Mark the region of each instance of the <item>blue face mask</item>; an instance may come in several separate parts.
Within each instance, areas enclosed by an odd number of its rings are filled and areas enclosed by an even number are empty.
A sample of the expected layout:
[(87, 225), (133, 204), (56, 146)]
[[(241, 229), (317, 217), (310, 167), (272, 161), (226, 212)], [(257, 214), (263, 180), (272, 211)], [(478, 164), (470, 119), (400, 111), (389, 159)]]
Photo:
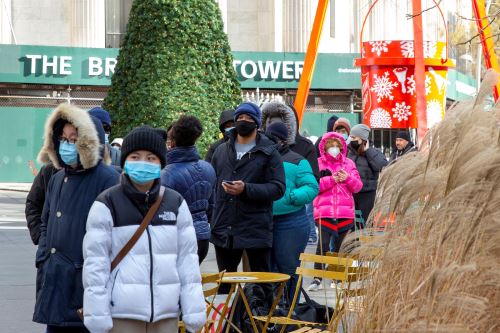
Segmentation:
[(161, 167), (160, 164), (142, 161), (126, 161), (124, 167), (124, 172), (130, 177), (133, 182), (140, 184), (144, 184), (154, 180), (160, 178)]
[(109, 144), (109, 134), (107, 133), (105, 133), (105, 144)]
[(346, 140), (347, 141), (349, 137), (349, 135), (345, 133), (343, 134), (342, 135), (345, 141)]
[(63, 162), (67, 165), (70, 166), (76, 164), (78, 160), (78, 152), (76, 148), (75, 143), (69, 143), (68, 141), (64, 141), (60, 143), (59, 149), (59, 153)]
[(224, 131), (227, 133), (233, 129), (235, 127), (227, 127), (229, 128), (225, 128)]

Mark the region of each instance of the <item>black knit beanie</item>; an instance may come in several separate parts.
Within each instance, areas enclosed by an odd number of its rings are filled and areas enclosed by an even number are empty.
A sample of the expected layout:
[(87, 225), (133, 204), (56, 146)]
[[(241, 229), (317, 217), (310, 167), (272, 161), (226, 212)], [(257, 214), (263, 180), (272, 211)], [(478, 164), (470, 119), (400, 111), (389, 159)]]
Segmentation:
[(283, 122), (277, 122), (273, 123), (267, 127), (266, 132), (267, 135), (276, 137), (281, 140), (286, 141), (288, 137), (288, 130), (286, 126)]
[(411, 142), (410, 133), (408, 131), (404, 130), (401, 130), (397, 133), (396, 138), (403, 139), (409, 142)]
[(128, 155), (137, 150), (146, 150), (152, 152), (160, 159), (162, 170), (166, 164), (166, 148), (165, 141), (157, 131), (151, 127), (147, 126), (142, 126), (134, 129), (128, 134), (127, 134), (123, 140), (121, 151), (121, 167), (124, 168), (125, 161)]

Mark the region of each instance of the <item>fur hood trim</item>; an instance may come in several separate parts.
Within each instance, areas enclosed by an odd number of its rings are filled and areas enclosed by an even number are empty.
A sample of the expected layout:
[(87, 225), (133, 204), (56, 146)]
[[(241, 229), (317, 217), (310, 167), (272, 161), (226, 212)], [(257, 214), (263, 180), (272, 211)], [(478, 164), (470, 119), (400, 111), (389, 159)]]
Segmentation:
[(294, 112), (290, 107), (285, 104), (281, 102), (267, 102), (262, 107), (262, 128), (265, 132), (266, 128), (266, 123), (268, 118), (276, 117), (280, 117), (284, 123), (287, 127), (289, 135), (288, 136), (287, 143), (290, 145), (295, 144), (295, 142), (297, 131), (297, 125), (296, 118)]
[(44, 137), (44, 143), (38, 155), (38, 162), (45, 164), (51, 161), (57, 169), (62, 167), (60, 157), (54, 145), (54, 125), (60, 119), (64, 119), (76, 127), (78, 132), (78, 139), (76, 143), (76, 147), (79, 154), (79, 159), (81, 164), (84, 169), (88, 169), (96, 166), (101, 158), (101, 146), (94, 123), (87, 112), (75, 106), (68, 104), (61, 104), (56, 108), (48, 118), (45, 124)]

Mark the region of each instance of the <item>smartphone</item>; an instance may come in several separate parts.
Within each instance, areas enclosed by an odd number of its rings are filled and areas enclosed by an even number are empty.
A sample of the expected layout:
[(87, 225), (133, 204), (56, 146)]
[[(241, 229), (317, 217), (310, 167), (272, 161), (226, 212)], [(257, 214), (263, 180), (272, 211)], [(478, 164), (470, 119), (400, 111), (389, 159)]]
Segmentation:
[(234, 185), (233, 181), (225, 180), (222, 181), (222, 182), (230, 185)]

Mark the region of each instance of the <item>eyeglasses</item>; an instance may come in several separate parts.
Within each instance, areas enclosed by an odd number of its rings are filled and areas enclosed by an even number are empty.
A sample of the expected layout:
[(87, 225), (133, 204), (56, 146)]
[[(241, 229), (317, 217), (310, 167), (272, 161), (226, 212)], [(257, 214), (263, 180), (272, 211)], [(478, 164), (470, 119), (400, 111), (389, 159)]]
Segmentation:
[(75, 144), (77, 140), (75, 139), (69, 139), (62, 137), (60, 137), (59, 140), (60, 143), (63, 144), (61, 143), (67, 142), (71, 144)]

